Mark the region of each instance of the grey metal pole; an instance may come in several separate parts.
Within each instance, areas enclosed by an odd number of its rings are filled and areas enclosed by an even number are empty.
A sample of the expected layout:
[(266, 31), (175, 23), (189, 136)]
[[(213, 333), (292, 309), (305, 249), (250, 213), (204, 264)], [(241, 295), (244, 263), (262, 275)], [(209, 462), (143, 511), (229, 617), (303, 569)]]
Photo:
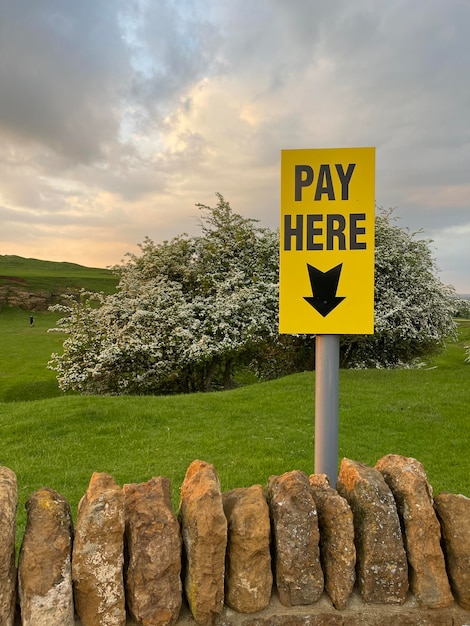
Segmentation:
[(315, 473), (326, 473), (332, 487), (336, 485), (338, 469), (338, 428), (339, 396), (339, 335), (316, 335), (315, 365), (315, 426), (314, 463)]

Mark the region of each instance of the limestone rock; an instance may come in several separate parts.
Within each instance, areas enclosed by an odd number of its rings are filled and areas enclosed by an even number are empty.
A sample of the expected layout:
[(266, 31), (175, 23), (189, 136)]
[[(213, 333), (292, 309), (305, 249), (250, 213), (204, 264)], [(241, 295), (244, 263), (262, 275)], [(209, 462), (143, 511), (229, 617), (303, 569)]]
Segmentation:
[(325, 474), (312, 474), (309, 479), (317, 509), (320, 534), (320, 550), (322, 566), (325, 578), (325, 589), (335, 607), (339, 610), (344, 609), (353, 589), (355, 581), (356, 549), (355, 551), (353, 514), (347, 501), (334, 489), (330, 486), (328, 478)]
[(184, 581), (184, 587), (189, 606), (195, 621), (202, 626), (213, 626), (223, 610), (224, 595), (225, 556), (227, 541), (227, 521), (224, 514), (219, 480), (213, 465), (196, 459), (189, 466), (181, 488), (181, 495), (179, 512), (186, 562)]
[(421, 463), (415, 459), (398, 455), (387, 455), (378, 461), (375, 467), (382, 473), (394, 496), (404, 528), (404, 539), (409, 565), (409, 578), (411, 591), (421, 605), (430, 608), (442, 608), (454, 603), (446, 571), (444, 556), (441, 547), (441, 529), (433, 507), (432, 491)]
[(5, 626), (13, 626), (15, 614), (16, 590), (15, 544), (16, 522), (16, 513), (18, 498), (16, 474), (6, 466), (0, 466), (0, 517), (1, 521), (0, 528), (0, 625)]
[(20, 553), (18, 573), (22, 626), (74, 626), (74, 611), (71, 568), (71, 558), (73, 526), (69, 504), (61, 495), (52, 489), (42, 488), (32, 494), (26, 503), (27, 523)]
[(284, 606), (307, 605), (318, 601), (324, 589), (324, 578), (320, 563), (319, 536), (317, 511), (307, 475), (300, 471), (292, 471), (279, 476), (270, 476), (267, 486), (267, 496), (272, 518), (275, 559), (276, 584), (280, 601)]
[(124, 498), (123, 492), (110, 475), (103, 473), (93, 473), (87, 490), (79, 505), (72, 559), (72, 574), (75, 596), (75, 608), (84, 626), (125, 626), (126, 620), (123, 575)]
[(34, 311), (47, 310), (48, 306), (52, 303), (53, 297), (52, 293), (45, 291), (33, 292), (29, 292), (10, 284), (2, 287), (0, 285), (0, 304), (3, 303), (9, 306), (16, 307), (29, 311)]
[(236, 489), (223, 493), (223, 504), (228, 523), (228, 538), (226, 558), (226, 575), (225, 579), (226, 599), (226, 604), (237, 611), (243, 613), (249, 613), (259, 611), (267, 607), (270, 601), (273, 579), (271, 567), (270, 542), (270, 524), (269, 509), (261, 485), (253, 485), (252, 487)]
[(354, 519), (357, 566), (356, 572), (359, 589), (365, 602), (370, 603), (400, 604), (405, 601), (408, 588), (408, 568), (397, 509), (393, 496), (381, 473), (375, 469), (348, 459), (342, 459), (337, 485), (337, 490), (348, 502), (352, 510)]
[(470, 611), (470, 499), (462, 495), (447, 493), (442, 493), (435, 497), (434, 504), (442, 529), (445, 555), (452, 589), (457, 600), (462, 608)]
[(127, 484), (123, 486), (125, 510), (126, 540), (128, 559), (125, 575), (126, 595), (129, 610), (134, 620), (144, 626), (166, 626), (175, 623), (178, 618), (182, 602), (181, 563), (181, 548), (182, 542), (179, 524), (173, 511), (171, 501), (170, 481), (163, 477), (154, 477), (149, 482), (138, 484)]

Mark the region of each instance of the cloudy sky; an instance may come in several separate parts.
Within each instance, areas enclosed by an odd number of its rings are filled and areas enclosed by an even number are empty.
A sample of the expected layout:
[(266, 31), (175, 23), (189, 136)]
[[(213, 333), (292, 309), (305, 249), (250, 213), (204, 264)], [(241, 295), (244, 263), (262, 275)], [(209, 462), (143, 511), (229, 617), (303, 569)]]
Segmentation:
[(376, 205), (395, 208), (401, 225), (432, 239), (441, 279), (470, 294), (470, 1), (465, 0), (99, 0), (0, 0), (0, 253), (105, 267), (117, 263), (147, 235), (157, 242), (185, 232), (198, 232), (196, 203), (216, 204), (215, 192), (221, 192), (237, 213), (258, 219), (263, 226), (279, 226), (280, 149), (376, 146)]

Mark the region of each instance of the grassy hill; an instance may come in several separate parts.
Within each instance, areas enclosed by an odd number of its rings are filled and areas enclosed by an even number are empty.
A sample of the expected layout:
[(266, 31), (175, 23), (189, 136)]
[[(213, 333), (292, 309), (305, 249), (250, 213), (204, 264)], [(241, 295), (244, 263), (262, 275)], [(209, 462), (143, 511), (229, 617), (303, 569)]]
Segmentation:
[(115, 290), (117, 280), (113, 272), (107, 269), (89, 268), (76, 264), (64, 262), (53, 262), (21, 257), (13, 255), (0, 255), (0, 293), (4, 294), (3, 301), (5, 302), (6, 294), (17, 292), (27, 292), (33, 294), (40, 292), (48, 292), (55, 295), (59, 295), (67, 291), (83, 288), (92, 291), (102, 291), (108, 294)]

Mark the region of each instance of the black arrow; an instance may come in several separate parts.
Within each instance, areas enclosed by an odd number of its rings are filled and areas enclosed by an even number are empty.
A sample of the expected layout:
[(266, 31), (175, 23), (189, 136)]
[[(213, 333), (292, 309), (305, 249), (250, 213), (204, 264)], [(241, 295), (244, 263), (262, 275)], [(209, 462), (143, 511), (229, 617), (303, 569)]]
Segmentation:
[(307, 264), (312, 292), (312, 296), (308, 297), (303, 297), (306, 301), (324, 317), (325, 317), (345, 299), (345, 297), (336, 296), (336, 293), (342, 267), (342, 263), (326, 272), (320, 270), (309, 264)]

